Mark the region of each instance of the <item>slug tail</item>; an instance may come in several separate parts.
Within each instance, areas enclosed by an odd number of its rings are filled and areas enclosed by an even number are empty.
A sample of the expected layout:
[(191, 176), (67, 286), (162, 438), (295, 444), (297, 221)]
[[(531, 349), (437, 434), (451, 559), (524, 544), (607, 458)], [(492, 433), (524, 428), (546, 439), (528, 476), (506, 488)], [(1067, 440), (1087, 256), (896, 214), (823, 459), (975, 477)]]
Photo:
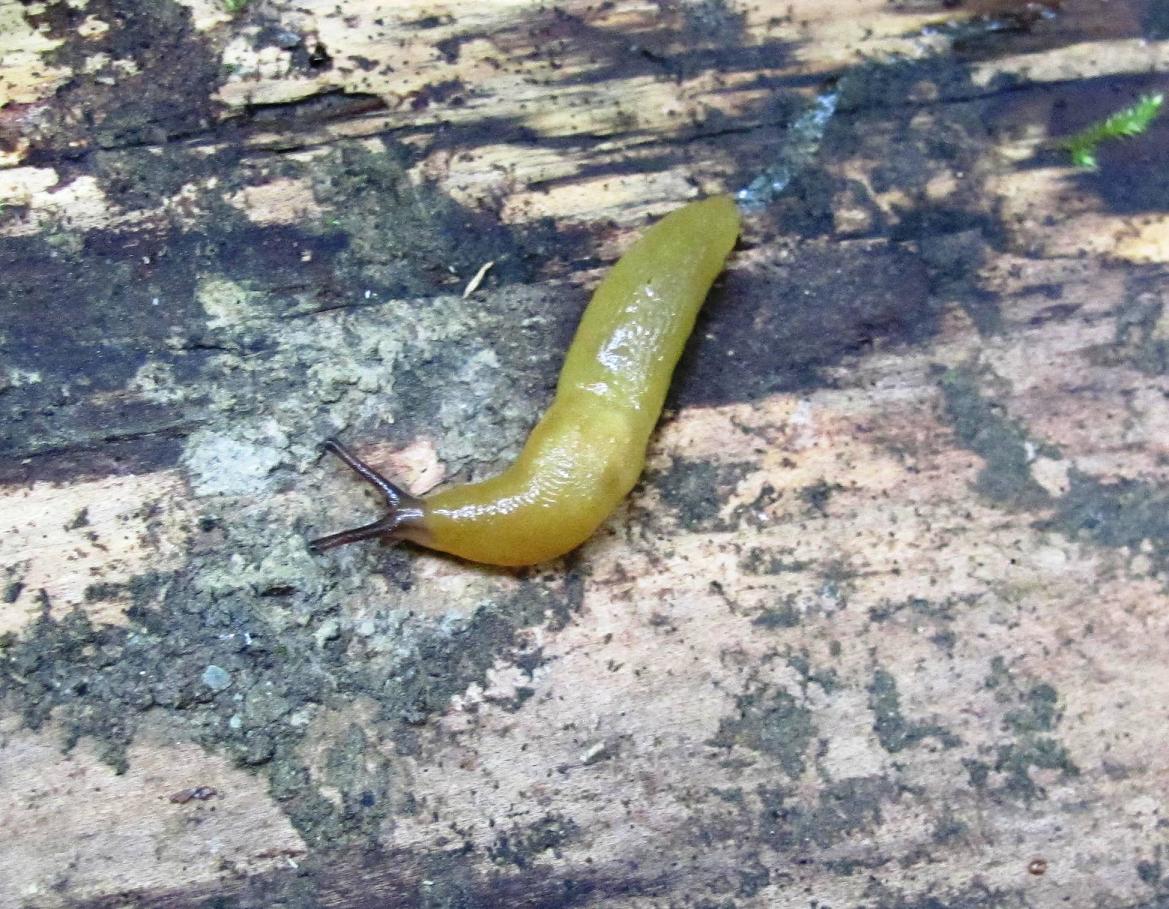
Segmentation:
[(385, 516), (371, 523), (333, 533), (309, 541), (308, 549), (316, 554), (337, 546), (374, 538), (382, 538), (390, 540), (415, 537), (423, 519), (424, 509), (421, 501), (390, 481), (335, 439), (328, 439), (323, 443), (322, 448), (338, 457), (356, 473), (373, 486), (384, 496), (388, 511)]

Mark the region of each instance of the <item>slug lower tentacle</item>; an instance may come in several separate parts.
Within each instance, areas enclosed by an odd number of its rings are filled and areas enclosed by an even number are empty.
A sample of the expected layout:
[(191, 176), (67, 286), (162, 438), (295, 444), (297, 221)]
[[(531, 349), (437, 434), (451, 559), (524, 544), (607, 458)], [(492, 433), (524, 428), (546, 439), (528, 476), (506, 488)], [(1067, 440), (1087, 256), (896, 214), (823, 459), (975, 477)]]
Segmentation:
[(739, 211), (730, 196), (717, 196), (678, 208), (649, 229), (616, 263), (593, 294), (567, 354), (552, 405), (533, 429), (516, 463), (496, 477), (415, 498), (403, 491), (332, 439), (325, 445), (385, 496), (390, 512), (377, 522), (323, 537), (309, 544), (314, 551), (373, 537), (407, 540), (474, 561), (500, 565), (531, 565), (562, 555), (584, 542), (632, 489), (642, 471), (649, 437), (658, 419), (675, 366), (710, 287), (734, 245), (739, 231)]

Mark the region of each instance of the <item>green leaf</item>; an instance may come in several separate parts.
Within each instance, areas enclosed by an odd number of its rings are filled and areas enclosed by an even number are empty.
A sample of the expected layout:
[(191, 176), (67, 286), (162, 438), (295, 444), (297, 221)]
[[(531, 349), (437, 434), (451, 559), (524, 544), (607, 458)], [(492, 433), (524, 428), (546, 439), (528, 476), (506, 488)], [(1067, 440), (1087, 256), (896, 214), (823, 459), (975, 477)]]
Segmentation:
[(1110, 115), (1104, 119), (1063, 140), (1060, 145), (1069, 152), (1072, 162), (1075, 166), (1094, 169), (1098, 166), (1096, 151), (1100, 141), (1137, 136), (1146, 131), (1153, 119), (1159, 114), (1164, 102), (1164, 95), (1160, 93), (1141, 96), (1137, 102)]

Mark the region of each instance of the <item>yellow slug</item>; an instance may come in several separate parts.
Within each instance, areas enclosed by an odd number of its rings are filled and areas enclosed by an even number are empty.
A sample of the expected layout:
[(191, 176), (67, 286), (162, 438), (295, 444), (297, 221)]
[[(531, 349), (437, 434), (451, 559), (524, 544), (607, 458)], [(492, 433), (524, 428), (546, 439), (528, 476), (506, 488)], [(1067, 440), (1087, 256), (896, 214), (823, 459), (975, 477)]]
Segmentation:
[(635, 242), (606, 275), (589, 302), (566, 357), (553, 402), (531, 433), (517, 461), (496, 477), (415, 497), (398, 488), (334, 440), (324, 444), (385, 496), (390, 513), (374, 523), (322, 537), (309, 543), (314, 551), (373, 537), (406, 540), (473, 561), (508, 566), (536, 564), (561, 555), (584, 543), (631, 490), (643, 469), (648, 440), (660, 413), (674, 369), (699, 309), (737, 239), (740, 221), (737, 207), (729, 196), (718, 196), (687, 205), (667, 215)]

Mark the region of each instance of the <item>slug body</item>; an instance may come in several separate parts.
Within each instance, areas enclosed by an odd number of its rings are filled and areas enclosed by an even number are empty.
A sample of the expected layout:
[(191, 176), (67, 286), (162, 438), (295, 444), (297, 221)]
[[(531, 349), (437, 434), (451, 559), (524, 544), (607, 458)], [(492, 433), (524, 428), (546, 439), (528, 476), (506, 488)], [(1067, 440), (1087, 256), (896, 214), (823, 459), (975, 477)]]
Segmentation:
[(586, 309), (564, 363), (552, 404), (532, 431), (519, 457), (506, 471), (492, 478), (414, 498), (394, 486), (334, 441), (327, 446), (385, 494), (391, 513), (373, 524), (321, 538), (311, 544), (315, 550), (376, 536), (405, 539), (473, 561), (510, 566), (534, 564), (562, 555), (584, 542), (632, 489), (642, 471), (649, 437), (658, 419), (677, 362), (711, 284), (719, 274), (739, 232), (739, 211), (729, 196), (719, 196), (686, 205), (654, 224), (616, 263), (598, 287)]

